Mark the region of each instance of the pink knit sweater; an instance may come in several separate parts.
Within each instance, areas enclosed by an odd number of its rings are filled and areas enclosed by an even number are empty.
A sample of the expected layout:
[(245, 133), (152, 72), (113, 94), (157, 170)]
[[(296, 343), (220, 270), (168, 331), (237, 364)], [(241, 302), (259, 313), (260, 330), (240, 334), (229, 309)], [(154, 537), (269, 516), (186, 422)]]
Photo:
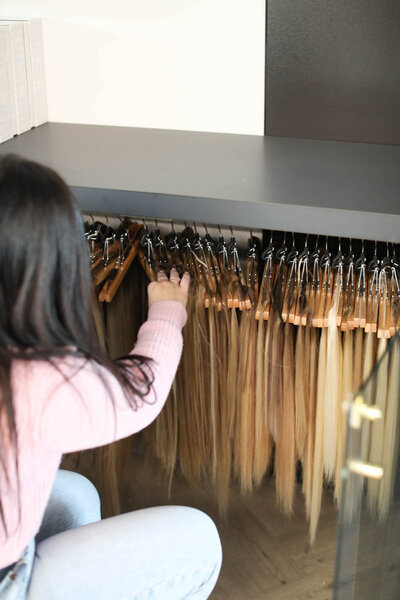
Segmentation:
[[(186, 321), (186, 311), (182, 304), (172, 301), (158, 301), (150, 307), (148, 319), (140, 329), (134, 352), (153, 359), (154, 383), (150, 393), (143, 402), (139, 397), (137, 411), (129, 407), (118, 383), (111, 374), (103, 369), (114, 399), (114, 405), (104, 384), (98, 376), (93, 364), (88, 363), (78, 370), (83, 363), (83, 359), (68, 357), (59, 361), (59, 366), (63, 373), (71, 377), (71, 383), (66, 383), (62, 375), (45, 362), (32, 362), (16, 361), (12, 368), (11, 378), (19, 443), (19, 494), (13, 469), (14, 459), (11, 448), (7, 459), (10, 482), (0, 472), (1, 498), (8, 529), (7, 537), (0, 518), (0, 569), (17, 560), (28, 543), (38, 532), (62, 454), (104, 445), (142, 430), (154, 420), (164, 405), (179, 363), (182, 349), (182, 339), (181, 330)], [(20, 514), (18, 508), (18, 496), (20, 500)]]

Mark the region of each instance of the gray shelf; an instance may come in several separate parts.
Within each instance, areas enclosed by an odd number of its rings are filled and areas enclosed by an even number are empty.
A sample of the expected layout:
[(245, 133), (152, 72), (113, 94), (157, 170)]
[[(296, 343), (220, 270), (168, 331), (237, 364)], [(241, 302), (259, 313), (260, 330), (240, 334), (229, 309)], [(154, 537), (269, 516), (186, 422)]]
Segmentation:
[(247, 227), (303, 232), (400, 242), (400, 146), (350, 143), (344, 142), (147, 129), (53, 123), (48, 123), (0, 145), (0, 153), (12, 152), (46, 164), (57, 170), (71, 187), (82, 209), (89, 212), (166, 218)]

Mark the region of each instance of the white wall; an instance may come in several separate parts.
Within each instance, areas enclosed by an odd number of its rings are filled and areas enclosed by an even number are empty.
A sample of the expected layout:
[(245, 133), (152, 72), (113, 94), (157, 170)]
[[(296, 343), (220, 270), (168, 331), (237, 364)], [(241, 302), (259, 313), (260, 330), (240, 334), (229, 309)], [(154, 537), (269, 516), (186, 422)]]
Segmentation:
[(43, 16), (46, 72), (48, 92), (49, 120), (66, 122), (253, 134), (263, 135), (264, 108), (265, 0), (0, 0), (0, 15), (4, 17)]

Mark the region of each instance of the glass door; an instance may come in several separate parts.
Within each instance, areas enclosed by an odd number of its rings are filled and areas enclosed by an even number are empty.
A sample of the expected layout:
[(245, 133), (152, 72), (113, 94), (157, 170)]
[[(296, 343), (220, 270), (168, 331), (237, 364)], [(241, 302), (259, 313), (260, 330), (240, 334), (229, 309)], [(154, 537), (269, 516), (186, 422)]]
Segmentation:
[(398, 334), (390, 340), (387, 348), (369, 378), (348, 404), (347, 438), (345, 464), (342, 472), (343, 482), (343, 494), (340, 508), (334, 586), (334, 600), (398, 600), (400, 596), (400, 463), (399, 440), (400, 408), (400, 338)]

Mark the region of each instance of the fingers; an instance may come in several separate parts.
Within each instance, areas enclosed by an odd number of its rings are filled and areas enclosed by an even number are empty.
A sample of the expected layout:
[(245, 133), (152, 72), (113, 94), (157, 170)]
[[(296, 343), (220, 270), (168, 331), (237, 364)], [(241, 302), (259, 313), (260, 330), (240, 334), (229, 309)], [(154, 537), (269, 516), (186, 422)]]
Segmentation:
[(168, 278), (166, 274), (163, 270), (161, 270), (157, 272), (157, 281), (161, 282), (162, 281), (168, 281)]
[(170, 282), (177, 286), (179, 286), (180, 279), (177, 270), (174, 268), (172, 268), (170, 274)]
[(165, 271), (161, 270), (157, 272), (157, 281), (160, 282), (170, 281), (174, 286), (180, 286), (187, 290), (189, 287), (190, 280), (190, 276), (188, 272), (185, 272), (182, 277), (182, 279), (180, 279), (178, 272), (174, 266), (170, 272), (170, 278), (166, 275)]
[(188, 290), (190, 282), (190, 276), (188, 272), (185, 272), (183, 275), (180, 283), (180, 287), (184, 289), (186, 291)]

